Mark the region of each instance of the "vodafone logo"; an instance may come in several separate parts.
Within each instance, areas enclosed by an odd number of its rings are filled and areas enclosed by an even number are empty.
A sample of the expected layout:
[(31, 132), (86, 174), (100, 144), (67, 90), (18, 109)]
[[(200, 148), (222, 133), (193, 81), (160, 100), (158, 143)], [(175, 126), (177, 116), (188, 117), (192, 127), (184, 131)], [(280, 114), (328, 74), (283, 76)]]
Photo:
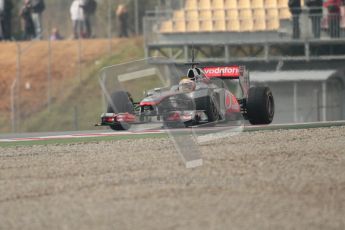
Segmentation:
[(203, 68), (203, 70), (206, 76), (211, 78), (214, 77), (239, 77), (240, 73), (239, 72), (239, 67), (237, 66), (234, 66), (230, 67), (209, 67)]

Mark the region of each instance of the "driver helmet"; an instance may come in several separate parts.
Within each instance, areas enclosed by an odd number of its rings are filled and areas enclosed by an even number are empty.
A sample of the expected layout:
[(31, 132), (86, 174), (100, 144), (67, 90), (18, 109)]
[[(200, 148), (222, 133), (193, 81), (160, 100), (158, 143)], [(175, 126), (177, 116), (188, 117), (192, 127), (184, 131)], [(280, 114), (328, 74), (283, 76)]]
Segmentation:
[(194, 91), (196, 87), (196, 83), (192, 80), (188, 79), (182, 79), (179, 83), (179, 90), (183, 92), (189, 92)]

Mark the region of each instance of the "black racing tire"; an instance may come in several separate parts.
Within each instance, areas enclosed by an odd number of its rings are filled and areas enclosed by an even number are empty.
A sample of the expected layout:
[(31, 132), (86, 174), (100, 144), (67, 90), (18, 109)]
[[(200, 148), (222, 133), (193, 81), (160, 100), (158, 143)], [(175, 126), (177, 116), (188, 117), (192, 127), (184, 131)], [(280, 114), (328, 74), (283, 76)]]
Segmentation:
[(212, 96), (207, 96), (206, 99), (204, 107), (205, 108), (205, 112), (208, 118), (208, 122), (213, 122), (218, 120), (219, 118), (219, 108), (216, 103), (216, 98)]
[[(108, 113), (129, 113), (134, 114), (134, 110), (133, 101), (129, 93), (125, 91), (117, 91), (111, 94), (111, 102), (108, 103), (107, 112)], [(110, 126), (111, 129), (116, 131), (127, 130), (129, 129), (131, 125), (127, 123), (123, 122), (121, 122), (121, 123), (113, 125)]]
[(247, 109), (247, 116), (250, 123), (254, 125), (266, 124), (270, 124), (273, 120), (274, 114), (275, 105), (274, 107), (274, 100), (273, 95), (269, 87), (253, 87), (249, 89), (248, 98), (246, 105)]

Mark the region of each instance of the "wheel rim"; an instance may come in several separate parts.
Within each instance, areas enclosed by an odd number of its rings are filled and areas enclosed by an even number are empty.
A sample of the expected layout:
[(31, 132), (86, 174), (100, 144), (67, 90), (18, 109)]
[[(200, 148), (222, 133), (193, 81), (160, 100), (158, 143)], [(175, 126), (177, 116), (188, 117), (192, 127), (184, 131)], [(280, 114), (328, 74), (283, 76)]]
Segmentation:
[(274, 106), (273, 99), (272, 95), (268, 95), (267, 106), (266, 104), (267, 108), (268, 114), (270, 118), (273, 117), (274, 111)]
[(217, 119), (218, 121), (219, 115), (218, 117), (218, 112), (216, 106), (216, 104), (215, 104), (213, 99), (211, 99), (212, 111), (213, 116), (216, 122)]

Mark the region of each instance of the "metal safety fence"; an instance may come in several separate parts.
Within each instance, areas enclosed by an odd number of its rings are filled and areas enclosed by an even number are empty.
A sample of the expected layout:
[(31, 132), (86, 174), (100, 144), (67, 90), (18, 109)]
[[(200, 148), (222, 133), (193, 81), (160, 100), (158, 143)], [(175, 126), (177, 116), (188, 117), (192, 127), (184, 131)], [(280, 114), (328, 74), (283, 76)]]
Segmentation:
[[(98, 7), (96, 13), (91, 16), (92, 30), (92, 36), (87, 39), (82, 38), (78, 39), (73, 39), (73, 29), (70, 13), (71, 0), (60, 0), (58, 1), (46, 1), (46, 8), (42, 16), (43, 39), (37, 40), (23, 41), (20, 19), (14, 16), (12, 41), (1, 43), (1, 52), (7, 56), (0, 60), (0, 65), (3, 70), (0, 74), (1, 83), (0, 94), (2, 101), (0, 105), (0, 132), (42, 131), (92, 129), (92, 125), (83, 125), (81, 120), (89, 119), (91, 124), (96, 121), (97, 117), (85, 118), (87, 112), (83, 103), (74, 99), (74, 95), (78, 95), (84, 92), (83, 82), (87, 80), (90, 72), (90, 66), (97, 66), (94, 60), (104, 56), (110, 56), (118, 49), (117, 44), (118, 31), (116, 11), (119, 4), (133, 4), (138, 8), (137, 1), (98, 1)], [(137, 27), (139, 19), (138, 15), (132, 16), (128, 24), (129, 36), (135, 36), (138, 31)], [(52, 31), (57, 29), (60, 33), (62, 42), (58, 41), (52, 41), (50, 38)], [(72, 98), (67, 107), (60, 111), (56, 105), (67, 98)], [(49, 125), (44, 128), (40, 128), (40, 123), (48, 123), (40, 119), (51, 120)], [(101, 98), (101, 92), (92, 92), (94, 93), (85, 97), (96, 97)], [(35, 118), (38, 112), (45, 115)], [(96, 106), (101, 104), (100, 98)], [(13, 10), (18, 11), (19, 6)], [(129, 14), (135, 14), (132, 10)], [(12, 15), (18, 15), (14, 11)]]

